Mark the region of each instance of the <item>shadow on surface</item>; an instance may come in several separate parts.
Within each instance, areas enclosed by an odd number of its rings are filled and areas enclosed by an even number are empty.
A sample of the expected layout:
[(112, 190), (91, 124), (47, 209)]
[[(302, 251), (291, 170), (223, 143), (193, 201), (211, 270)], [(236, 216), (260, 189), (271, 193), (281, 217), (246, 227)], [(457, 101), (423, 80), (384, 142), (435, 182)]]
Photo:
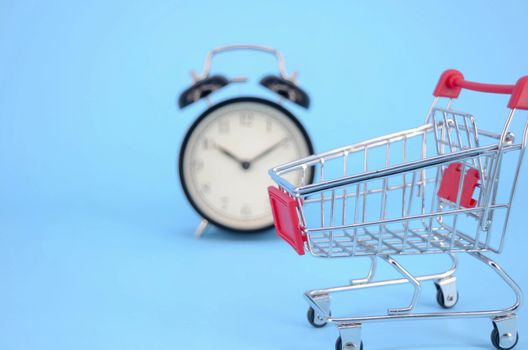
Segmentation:
[(249, 242), (254, 241), (258, 242), (279, 240), (273, 229), (250, 233), (238, 232), (228, 230), (224, 229), (211, 225), (206, 228), (204, 232), (199, 238), (194, 235), (194, 229), (189, 229), (186, 235), (187, 239), (191, 239), (199, 241), (204, 240), (204, 241), (215, 242), (223, 241), (230, 242), (236, 241), (243, 242)]

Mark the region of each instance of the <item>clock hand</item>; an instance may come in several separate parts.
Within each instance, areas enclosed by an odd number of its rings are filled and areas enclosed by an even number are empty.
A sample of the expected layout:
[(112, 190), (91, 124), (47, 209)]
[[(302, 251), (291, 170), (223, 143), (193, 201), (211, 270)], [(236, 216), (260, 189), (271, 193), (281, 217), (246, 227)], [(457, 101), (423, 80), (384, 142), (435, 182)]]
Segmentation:
[(229, 158), (233, 160), (239, 164), (245, 169), (246, 169), (245, 165), (247, 162), (241, 160), (231, 152), (225, 148), (215, 143), (214, 142), (214, 147)]
[(249, 163), (253, 163), (253, 162), (262, 158), (267, 155), (273, 151), (277, 148), (281, 146), (285, 143), (289, 141), (289, 137), (285, 137), (272, 145), (266, 149), (249, 160)]

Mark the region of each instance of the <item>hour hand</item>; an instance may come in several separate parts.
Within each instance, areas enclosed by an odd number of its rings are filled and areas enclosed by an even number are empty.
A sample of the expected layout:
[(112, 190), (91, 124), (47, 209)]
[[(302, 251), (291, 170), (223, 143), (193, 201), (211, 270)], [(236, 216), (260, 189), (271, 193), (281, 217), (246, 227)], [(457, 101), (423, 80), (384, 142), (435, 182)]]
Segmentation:
[(244, 162), (241, 160), (231, 152), (225, 148), (215, 143), (214, 142), (214, 147), (229, 158), (230, 158), (241, 165), (242, 167)]

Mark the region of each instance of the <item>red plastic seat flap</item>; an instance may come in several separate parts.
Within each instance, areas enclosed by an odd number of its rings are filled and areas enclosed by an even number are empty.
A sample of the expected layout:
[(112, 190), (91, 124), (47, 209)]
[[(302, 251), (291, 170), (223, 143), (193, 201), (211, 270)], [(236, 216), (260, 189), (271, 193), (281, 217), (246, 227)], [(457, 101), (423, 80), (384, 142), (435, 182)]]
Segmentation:
[(270, 186), (268, 190), (275, 226), (278, 235), (293, 247), (293, 248), (300, 256), (305, 254), (304, 248), (305, 238), (301, 231), (296, 206), (296, 201), (286, 193), (276, 187)]
[[(456, 203), (458, 194), (461, 175), (462, 164), (458, 162), (449, 165), (443, 174), (438, 193), (438, 196), (446, 200)], [(476, 206), (477, 202), (473, 197), (473, 195), (480, 179), (479, 171), (473, 168), (469, 168), (464, 177), (464, 181), (461, 192), (460, 205), (466, 208), (472, 208)]]

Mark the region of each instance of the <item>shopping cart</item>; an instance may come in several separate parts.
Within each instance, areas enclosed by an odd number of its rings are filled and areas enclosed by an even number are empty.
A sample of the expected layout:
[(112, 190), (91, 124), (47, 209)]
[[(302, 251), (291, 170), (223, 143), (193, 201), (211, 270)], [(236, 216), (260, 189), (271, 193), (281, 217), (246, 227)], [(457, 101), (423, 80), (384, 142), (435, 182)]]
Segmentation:
[[(487, 252), (501, 253), (513, 198), (528, 137), (528, 124), (514, 117), (516, 110), (528, 110), (528, 76), (522, 78), (514, 85), (493, 85), (466, 81), (461, 73), (453, 69), (443, 73), (434, 91), (435, 97), (424, 124), (418, 127), (340, 148), (275, 167), (269, 173), (278, 186), (268, 188), (277, 233), (301, 255), (307, 250), (314, 256), (328, 258), (366, 256), (371, 258), (370, 270), (365, 278), (353, 280), (347, 285), (305, 292), (309, 304), (308, 319), (314, 327), (322, 327), (328, 322), (335, 323), (340, 333), (336, 343), (336, 350), (362, 350), (361, 327), (364, 322), (404, 319), (421, 319), (490, 317), (493, 323), (491, 341), (497, 349), (512, 349), (518, 341), (516, 313), (522, 302), (522, 293), (519, 287), (498, 264), (482, 253)], [(413, 313), (420, 295), (422, 282), (432, 280), (437, 288), (437, 302), (444, 308), (452, 308), (458, 301), (455, 272), (457, 266), (456, 253), (465, 252), (487, 265), (500, 276), (515, 293), (516, 301), (512, 306), (503, 309), (453, 312)], [(330, 310), (330, 294), (366, 288), (394, 285), (410, 283), (415, 290), (409, 306), (388, 309), (386, 314), (351, 317), (334, 317)], [(508, 105), (510, 112), (500, 134), (479, 129), (474, 116), (452, 109), (452, 103), (463, 89), (511, 95)], [(396, 260), (395, 255), (446, 253), (453, 261), (447, 272), (418, 276), (413, 275)], [(377, 258), (386, 261), (404, 277), (398, 279), (374, 281)], [(310, 169), (319, 176), (314, 182), (295, 187), (283, 177), (292, 172), (308, 174)], [(520, 139), (513, 132), (518, 127), (523, 135)]]

